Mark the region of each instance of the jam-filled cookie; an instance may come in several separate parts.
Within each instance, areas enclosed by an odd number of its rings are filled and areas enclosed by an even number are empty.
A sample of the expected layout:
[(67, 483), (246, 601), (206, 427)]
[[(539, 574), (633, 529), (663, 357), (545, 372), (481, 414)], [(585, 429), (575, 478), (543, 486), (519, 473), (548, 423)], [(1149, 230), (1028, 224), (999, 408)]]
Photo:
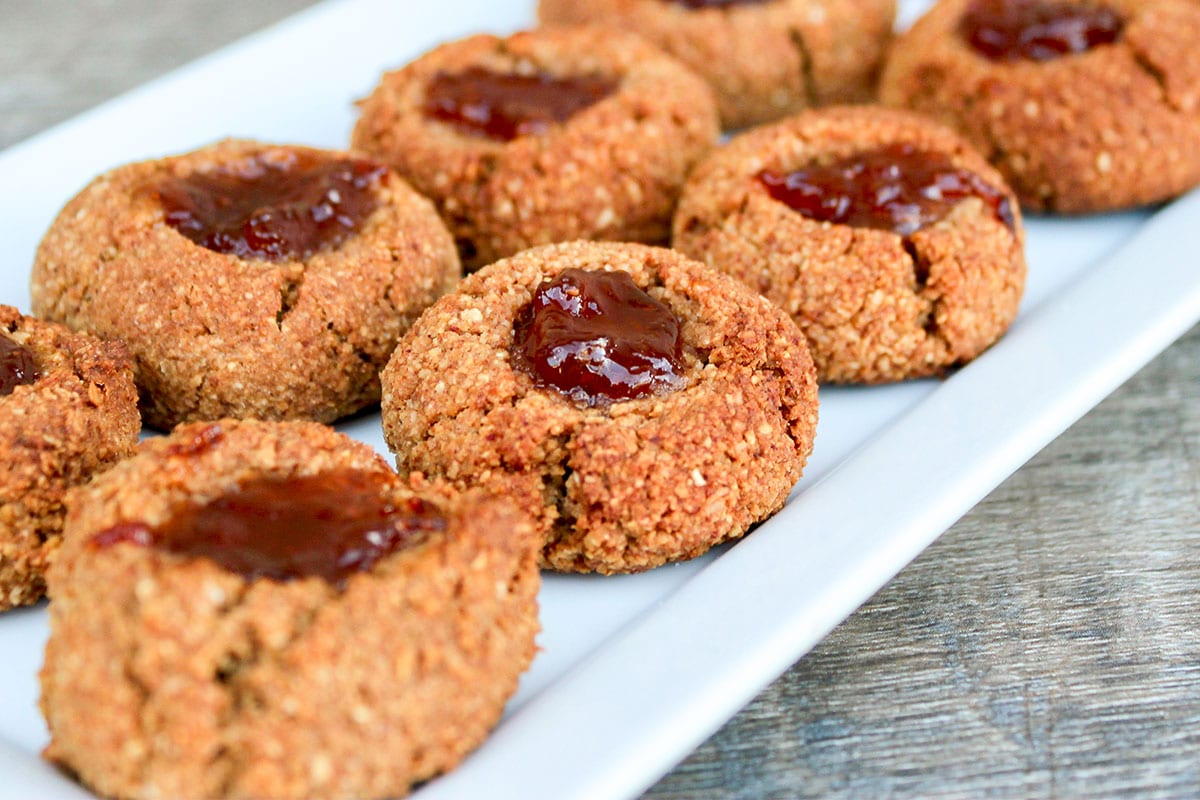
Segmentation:
[(602, 239), (665, 243), (669, 237), (670, 218), (688, 170), (716, 141), (718, 126), (714, 102), (707, 86), (684, 66), (634, 36), (601, 29), (565, 28), (518, 33), (507, 38), (478, 36), (441, 46), (396, 72), (390, 72), (364, 102), (353, 145), (392, 165), (435, 202), (459, 244), (465, 266), (473, 269), (536, 244), (577, 239)]
[(146, 423), (165, 429), (183, 421), (225, 416), (332, 421), (378, 400), (378, 373), (402, 332), (426, 306), (452, 286), (461, 272), (452, 241), (431, 205), (389, 169), (364, 157), (308, 148), (228, 141), (185, 155), (120, 167), (97, 179), (66, 205), (40, 244), (32, 277), (33, 306), (39, 315), (125, 342), (133, 353)]
[(1025, 278), (1024, 235), (1015, 197), (994, 169), (960, 137), (932, 121), (904, 112), (861, 106), (807, 112), (736, 138), (699, 166), (688, 183), (676, 217), (673, 244), (678, 249), (738, 278), (790, 313), (806, 335), (822, 381), (877, 383), (938, 374), (976, 357), (1005, 331), (1017, 313)]
[(630, 244), (579, 242), (534, 248), (480, 270), (432, 307), (403, 339), (382, 375), (384, 434), (400, 466), (510, 496), (541, 521), (543, 565), (561, 571), (632, 572), (699, 555), (720, 542), (737, 537), (782, 506), (811, 452), (817, 415), (816, 375), (801, 333), (782, 312), (735, 281), (669, 250)]
[(123, 798), (314, 797), (395, 798), (411, 785), (453, 767), (495, 724), (535, 650), (538, 539), (530, 522), (503, 500), (413, 482), (406, 486), (371, 449), (313, 422), (222, 421), (181, 426), (170, 436), (145, 442), (140, 452), (74, 495), (60, 554), (51, 575), (50, 637), (41, 676), (41, 707), (52, 737), (45, 754), (103, 795)]
[(1002, 172), (1026, 209), (1075, 213), (1124, 208), (1168, 199), (1200, 182), (1200, 63), (1195, 46), (1200, 39), (1200, 5), (1190, 0), (942, 0), (895, 44), (881, 79), (881, 100), (929, 114), (959, 130)]
[(774, 120), (808, 107), (838, 103), (865, 102), (871, 98), (895, 17), (895, 0), (540, 0), (539, 17), (545, 23), (591, 23), (635, 31), (680, 59), (706, 79), (715, 90), (724, 127), (740, 128)]
[(133, 453), (140, 425), (131, 359), (123, 345), (72, 332), (59, 325), (21, 315), (17, 309), (0, 305), (0, 556), (0, 611), (36, 602), (45, 592), (45, 573), (60, 544), (66, 491)]

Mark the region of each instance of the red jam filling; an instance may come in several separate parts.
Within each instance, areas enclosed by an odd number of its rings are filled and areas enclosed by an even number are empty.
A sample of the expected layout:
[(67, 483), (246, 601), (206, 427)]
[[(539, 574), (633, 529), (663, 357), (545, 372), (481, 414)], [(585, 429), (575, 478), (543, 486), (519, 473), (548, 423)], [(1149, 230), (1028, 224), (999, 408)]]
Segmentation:
[(684, 6), (690, 9), (717, 8), (724, 8), (742, 5), (756, 5), (774, 1), (772, 0), (667, 0), (665, 1)]
[(472, 67), (457, 73), (438, 72), (427, 88), (424, 111), (427, 116), (453, 125), (463, 132), (500, 141), (509, 141), (521, 136), (542, 134), (611, 94), (619, 83), (616, 79), (602, 76), (555, 77), (544, 73), (525, 75), (493, 72), (481, 67)]
[(989, 207), (996, 218), (1012, 229), (1014, 225), (1012, 209), (1007, 196), (974, 173), (958, 168), (944, 154), (919, 150), (908, 144), (894, 144), (878, 149), (861, 153), (829, 165), (815, 165), (791, 172), (764, 170), (756, 176), (771, 197), (810, 219), (841, 224), (887, 230), (906, 236), (943, 218), (957, 204), (968, 197), (978, 197)]
[(0, 396), (5, 396), (11, 394), (17, 386), (35, 383), (39, 376), (32, 352), (27, 348), (4, 335), (0, 335)]
[(362, 221), (378, 206), (374, 187), (387, 168), (364, 160), (326, 157), (307, 153), (292, 153), (282, 157), (257, 156), (232, 165), (223, 166), (164, 181), (156, 188), (169, 225), (204, 248), (244, 258), (274, 261), (305, 259), (318, 251), (335, 248), (356, 231)]
[(153, 528), (139, 522), (124, 522), (94, 535), (91, 546), (102, 548), (122, 543), (156, 547), (182, 556), (206, 558), (249, 580), (268, 578), (281, 582), (315, 575), (341, 588), (353, 573), (367, 571), (381, 558), (422, 542), (430, 533), (445, 530), (446, 520), (437, 508), (416, 498), (395, 504), (380, 497), (385, 483), (379, 473), (345, 470), (304, 477), (255, 479), (205, 505), (184, 507), (164, 526)]
[(581, 405), (592, 407), (673, 391), (683, 386), (680, 322), (670, 309), (638, 287), (628, 273), (566, 269), (558, 277), (543, 282), (515, 319), (513, 349), (514, 365), (531, 377), (539, 388), (553, 388)]
[(1120, 37), (1125, 20), (1116, 12), (1100, 4), (1082, 4), (1049, 0), (974, 0), (960, 21), (960, 33), (976, 51), (991, 60), (1020, 60), (1045, 61), (1086, 51), (1115, 41)]

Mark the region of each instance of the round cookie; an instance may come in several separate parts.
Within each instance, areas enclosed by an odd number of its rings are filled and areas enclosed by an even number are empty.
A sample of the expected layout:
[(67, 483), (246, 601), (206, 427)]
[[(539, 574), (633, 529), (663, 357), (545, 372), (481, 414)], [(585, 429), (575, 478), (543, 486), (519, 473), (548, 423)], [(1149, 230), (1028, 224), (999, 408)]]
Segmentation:
[(182, 797), (392, 797), (458, 763), (492, 728), (536, 649), (537, 539), (529, 522), (502, 500), (402, 482), (370, 448), (312, 422), (223, 421), (182, 426), (168, 437), (147, 441), (138, 454), (74, 495), (59, 558), (51, 574), (50, 637), (41, 674), (41, 707), (52, 736), (45, 755), (103, 795), (127, 798)]
[(45, 236), (37, 252), (32, 279), (33, 306), (39, 315), (127, 343), (136, 360), (136, 373), (146, 423), (166, 430), (178, 422), (225, 416), (333, 421), (378, 400), (378, 373), (401, 334), (428, 304), (450, 288), (461, 273), (453, 243), (430, 204), (387, 168), (342, 153), (241, 141), (226, 141), (185, 155), (123, 166), (102, 175), (67, 204)]
[(400, 70), (388, 73), (362, 105), (353, 145), (389, 163), (434, 201), (458, 241), (465, 267), (475, 268), (534, 245), (581, 238), (666, 243), (671, 215), (688, 170), (717, 142), (718, 126), (712, 92), (683, 65), (632, 35), (599, 29), (559, 28), (517, 33), (504, 39), (484, 34), (438, 47)]
[[(1200, 182), (1200, 62), (1195, 56), (1195, 42), (1200, 40), (1200, 4), (1186, 0), (1099, 0), (1093, 3), (1052, 3), (1042, 0), (942, 0), (923, 17), (894, 46), (880, 81), (881, 101), (926, 113), (959, 130), (1002, 172), (1027, 210), (1079, 213), (1123, 208), (1165, 200)], [(1030, 57), (1003, 58), (999, 45), (1014, 35), (1003, 21), (1025, 8), (1104, 9), (1118, 21), (1105, 37), (1100, 22), (1086, 40), (1117, 39), (1066, 55), (1031, 50)], [(981, 41), (996, 40), (993, 59), (967, 41), (969, 20)], [(1054, 44), (1053, 50), (1066, 48), (1066, 40)]]
[[(782, 506), (811, 452), (817, 416), (816, 384), (812, 363), (800, 332), (783, 313), (733, 280), (669, 250), (630, 244), (576, 242), (535, 248), (482, 269), (433, 306), (403, 339), (382, 375), (384, 433), (399, 466), (509, 496), (541, 521), (543, 566), (560, 571), (634, 572), (699, 555), (715, 545), (738, 536)], [(593, 318), (588, 320), (538, 316), (543, 300)], [(595, 313), (622, 291), (626, 297), (614, 310)], [(620, 381), (654, 376), (635, 391)], [(624, 339), (629, 330), (645, 341)], [(611, 378), (608, 398), (599, 392)]]
[(539, 0), (539, 18), (546, 23), (592, 23), (635, 31), (676, 57), (700, 74), (715, 90), (724, 127), (737, 129), (771, 121), (809, 107), (838, 103), (866, 102), (873, 97), (875, 83), (892, 31), (895, 14), (895, 0), (685, 0)]
[(16, 308), (0, 305), (0, 464), (4, 465), (0, 475), (0, 611), (36, 602), (45, 593), (45, 573), (60, 544), (66, 491), (133, 453), (140, 427), (131, 360), (124, 346), (21, 315)]
[[(1016, 315), (1025, 280), (1024, 235), (1015, 199), (996, 172), (958, 135), (914, 114), (871, 107), (814, 110), (737, 137), (701, 164), (690, 178), (675, 220), (674, 247), (740, 279), (789, 313), (806, 334), (821, 381), (875, 383), (940, 374), (977, 356), (1003, 333)], [(917, 229), (905, 232), (806, 216), (775, 196), (769, 184), (782, 176), (844, 172), (842, 165), (882, 157), (886, 165), (872, 168), (890, 176), (895, 152), (911, 152), (929, 165), (961, 173), (924, 189), (949, 200), (938, 216), (903, 223)], [(859, 202), (837, 205), (827, 198), (808, 198), (814, 205), (853, 210)]]

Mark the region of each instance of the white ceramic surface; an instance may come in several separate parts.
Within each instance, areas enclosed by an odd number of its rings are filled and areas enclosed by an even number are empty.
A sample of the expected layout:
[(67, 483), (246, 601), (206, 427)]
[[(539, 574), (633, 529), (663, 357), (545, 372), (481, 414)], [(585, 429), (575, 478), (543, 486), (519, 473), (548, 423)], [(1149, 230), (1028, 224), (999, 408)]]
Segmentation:
[[(458, 770), (419, 789), (419, 798), (617, 798), (634, 796), (673, 765), (857, 607), (1000, 481), (1200, 318), (1200, 278), (1189, 255), (1200, 250), (1200, 195), (1192, 194), (1151, 217), (1144, 212), (1069, 220), (1029, 219), (1030, 280), (1020, 319), (1003, 342), (945, 382), (924, 381), (889, 387), (824, 389), (816, 451), (787, 508), (741, 543), (696, 561), (623, 578), (548, 576), (542, 594), (542, 651), (493, 737)], [(225, 136), (343, 146), (354, 119), (352, 101), (368, 92), (383, 69), (402, 63), (437, 42), (479, 31), (509, 31), (532, 23), (531, 0), (447, 0), (423, 7), (419, 28), (395, 0), (341, 0), (315, 8), (0, 154), (0, 186), (21, 188), (1, 193), (0, 301), (28, 309), (28, 269), (38, 240), (60, 207), (94, 175), (119, 163), (188, 149)], [(44, 606), (0, 616), (0, 798), (89, 796), (36, 758), (47, 734), (36, 710), (36, 673), (46, 632)], [(383, 450), (377, 414), (342, 427)], [(241, 89), (247, 74), (284, 92), (267, 101)]]

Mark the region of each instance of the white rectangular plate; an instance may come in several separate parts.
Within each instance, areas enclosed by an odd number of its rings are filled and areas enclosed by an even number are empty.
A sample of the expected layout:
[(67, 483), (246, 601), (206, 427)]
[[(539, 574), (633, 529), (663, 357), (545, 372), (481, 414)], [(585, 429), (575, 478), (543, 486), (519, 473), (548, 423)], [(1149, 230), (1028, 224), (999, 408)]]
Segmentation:
[[(822, 389), (820, 431), (810, 467), (786, 508), (738, 545), (696, 561), (626, 578), (547, 576), (542, 595), (541, 651), (493, 737), (457, 770), (420, 788), (419, 798), (616, 798), (633, 796), (653, 782), (857, 607), (1000, 481), (1200, 318), (1200, 276), (1190, 255), (1200, 250), (1200, 195), (1193, 194), (1158, 212), (1028, 221), (1030, 278), (1021, 316), (1005, 340), (945, 382), (923, 381), (888, 387)], [(532, 0), (447, 0), (421, 6), (420, 23), (396, 0), (331, 1), (0, 154), (0, 216), (6, 227), (0, 243), (0, 301), (28, 309), (28, 274), (37, 242), (61, 206), (93, 176), (117, 164), (190, 149), (228, 135), (344, 147), (354, 120), (353, 100), (368, 93), (383, 70), (403, 63), (438, 42), (480, 31), (506, 32), (532, 24)], [(39, 606), (0, 617), (0, 798), (88, 796), (36, 756), (48, 737), (36, 709), (36, 674), (46, 633), (45, 609)], [(343, 427), (383, 451), (377, 415)], [(247, 74), (276, 93), (268, 101), (245, 88)]]

